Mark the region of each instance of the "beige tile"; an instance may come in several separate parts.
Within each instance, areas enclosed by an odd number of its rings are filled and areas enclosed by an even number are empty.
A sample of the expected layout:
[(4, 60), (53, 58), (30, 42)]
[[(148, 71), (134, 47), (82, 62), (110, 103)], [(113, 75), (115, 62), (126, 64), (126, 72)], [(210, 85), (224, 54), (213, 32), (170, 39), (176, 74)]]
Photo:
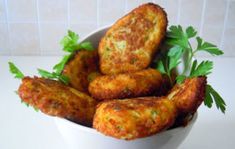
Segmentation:
[(117, 20), (123, 16), (124, 16), (125, 12), (125, 0), (118, 0), (114, 1), (106, 0), (100, 0), (99, 4), (98, 8), (99, 6), (99, 19), (98, 17), (100, 24), (100, 26), (104, 26), (103, 25), (116, 22)]
[(97, 27), (101, 28), (107, 26), (112, 26), (115, 22), (115, 21), (111, 23), (109, 22), (103, 22)]
[(166, 14), (167, 12), (168, 20), (168, 24), (171, 25), (178, 24), (178, 19), (177, 21), (178, 17), (179, 6), (178, 8), (178, 6), (179, 0), (169, 0), (165, 2), (165, 6), (162, 7), (165, 8)]
[(181, 8), (180, 17), (180, 21), (179, 19), (180, 24), (185, 24), (199, 26), (201, 21), (202, 12), (203, 6), (203, 0), (182, 0), (181, 3)]
[(81, 0), (70, 0), (70, 23), (73, 24), (80, 23), (78, 24), (85, 23), (96, 23), (97, 19), (97, 0), (85, 0), (87, 1)]
[(5, 11), (6, 13), (5, 4), (4, 0), (0, 0), (0, 22), (5, 22), (5, 16), (6, 14)]
[(37, 0), (7, 0), (9, 14), (9, 21), (14, 22), (33, 22), (37, 20), (36, 1)]
[(67, 33), (67, 28), (66, 24), (52, 23), (49, 24), (43, 23), (41, 25), (40, 23), (41, 29), (40, 28), (41, 42), (41, 52), (45, 54), (46, 53), (48, 53), (50, 55), (60, 55), (62, 53), (62, 49), (60, 45), (60, 41)]
[(39, 18), (41, 22), (64, 22), (64, 24), (67, 20), (67, 11), (68, 13), (67, 6), (67, 0), (40, 0), (38, 1), (39, 7)]
[(220, 46), (221, 39), (223, 30), (221, 27), (209, 26), (205, 25), (207, 26), (204, 26), (202, 32), (202, 36), (205, 40), (214, 44)]
[(235, 54), (235, 41), (234, 43), (235, 39), (235, 35), (234, 37), (235, 33), (235, 28), (226, 28), (225, 33), (225, 37), (223, 41), (224, 41), (222, 48), (224, 51), (224, 56), (229, 56), (229, 57), (233, 56), (234, 58)]
[[(212, 26), (208, 25), (209, 26), (205, 25), (204, 25), (202, 29), (202, 36), (201, 36), (203, 40), (213, 44), (220, 48), (220, 45), (222, 38), (221, 39), (223, 32), (223, 28), (221, 27)], [(207, 56), (207, 57), (211, 56), (211, 55), (205, 52), (202, 52), (198, 53), (198, 56)]]
[(209, 25), (213, 26), (222, 27), (224, 23), (226, 9), (226, 5), (227, 1), (223, 0), (208, 0), (206, 1), (205, 16), (204, 21), (204, 25)]
[(10, 55), (10, 51), (8, 45), (8, 38), (7, 25), (3, 23), (0, 23), (0, 55)]
[(57, 51), (49, 49), (42, 49), (40, 55), (43, 56), (63, 56), (67, 54), (61, 50), (57, 50)]
[(90, 33), (95, 30), (96, 30), (97, 27), (96, 24), (71, 24), (71, 28), (70, 29), (75, 32), (79, 35), (80, 39), (83, 38)]
[(162, 8), (165, 8), (166, 0), (153, 0), (153, 3), (160, 5)]
[[(222, 27), (208, 26), (204, 26), (202, 32), (202, 36), (203, 40), (211, 43), (218, 46), (220, 49), (220, 45), (222, 38)], [(210, 55), (204, 52), (201, 52), (196, 55), (200, 56), (210, 56)]]
[(127, 0), (127, 11), (129, 11), (133, 9), (134, 8), (135, 8), (144, 3), (151, 2), (158, 4), (163, 8), (164, 8), (167, 13), (168, 17), (169, 24), (177, 24), (178, 10), (178, 4), (179, 0), (151, 0), (153, 1), (147, 0)]
[(235, 27), (235, 1), (231, 1), (229, 7), (227, 25), (229, 27)]
[(127, 0), (127, 12), (129, 12), (140, 5), (145, 3), (152, 2), (152, 0)]
[(10, 47), (13, 55), (35, 55), (39, 54), (39, 40), (37, 24), (33, 23), (11, 23), (10, 25), (9, 23), (10, 31)]

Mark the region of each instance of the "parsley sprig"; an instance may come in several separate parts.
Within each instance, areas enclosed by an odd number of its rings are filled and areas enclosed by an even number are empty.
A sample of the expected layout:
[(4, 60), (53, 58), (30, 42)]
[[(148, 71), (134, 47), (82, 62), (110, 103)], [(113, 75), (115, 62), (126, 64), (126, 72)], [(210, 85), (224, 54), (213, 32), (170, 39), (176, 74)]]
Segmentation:
[[(182, 83), (186, 78), (190, 78), (200, 76), (205, 76), (209, 75), (212, 71), (213, 67), (213, 62), (207, 60), (199, 63), (195, 58), (196, 53), (203, 51), (208, 53), (214, 56), (221, 55), (224, 53), (217, 46), (211, 43), (204, 41), (201, 37), (197, 36), (197, 31), (191, 26), (187, 27), (185, 31), (180, 25), (176, 26), (171, 26), (167, 34), (166, 44), (170, 47), (167, 53), (163, 57), (162, 59), (157, 62), (156, 68), (162, 73), (167, 75), (172, 85), (175, 83), (173, 82)], [(220, 95), (213, 89), (211, 85), (206, 85), (206, 96), (204, 102), (204, 104), (211, 109), (213, 101), (215, 102), (216, 106), (221, 112), (225, 113), (226, 105), (224, 101)], [(177, 76), (175, 80), (172, 79), (172, 72), (178, 65), (182, 63), (181, 59), (184, 59), (184, 68), (182, 73)], [(197, 47), (193, 48), (190, 41), (192, 38), (196, 38), (197, 43)]]
[(90, 42), (85, 42), (79, 43), (79, 35), (74, 32), (70, 30), (68, 30), (68, 32), (66, 36), (60, 41), (61, 46), (63, 47), (63, 51), (67, 52), (69, 54), (64, 55), (60, 62), (55, 65), (54, 65), (52, 73), (42, 69), (38, 69), (38, 73), (43, 77), (51, 79), (57, 79), (66, 84), (68, 84), (69, 80), (70, 79), (66, 76), (62, 74), (62, 72), (66, 63), (67, 63), (74, 53), (76, 51), (83, 49), (90, 51), (95, 50)]
[[(69, 78), (66, 76), (62, 74), (62, 72), (66, 63), (67, 63), (74, 53), (76, 51), (83, 49), (90, 51), (95, 50), (90, 42), (84, 42), (80, 43), (78, 42), (79, 38), (79, 36), (74, 32), (70, 30), (68, 30), (68, 34), (64, 37), (63, 38), (60, 43), (62, 46), (64, 51), (68, 53), (70, 53), (64, 56), (59, 63), (58, 63), (53, 67), (53, 71), (51, 72), (38, 68), (38, 72), (41, 76), (42, 77), (50, 79), (55, 79), (60, 81), (64, 83), (64, 84), (68, 84), (69, 82)], [(22, 79), (24, 78), (24, 74), (20, 71), (14, 63), (10, 62), (8, 62), (10, 72), (16, 77), (14, 78)], [(21, 100), (21, 102), (25, 104), (27, 107), (30, 105)], [(35, 111), (38, 111), (38, 109), (34, 107)], [(17, 92), (16, 92), (17, 94), (19, 93)]]
[[(68, 53), (64, 56), (63, 57), (60, 62), (55, 65), (54, 64), (53, 71), (51, 72), (47, 71), (39, 68), (37, 69), (39, 74), (43, 77), (45, 78), (54, 79), (58, 80), (64, 83), (64, 84), (68, 84), (69, 80), (70, 79), (66, 76), (62, 74), (62, 72), (64, 68), (65, 65), (76, 51), (83, 49), (90, 51), (95, 50), (90, 42), (84, 42), (80, 43), (78, 42), (79, 38), (78, 34), (70, 30), (68, 30), (68, 34), (64, 37), (63, 38), (60, 43), (62, 46), (64, 51)], [(11, 73), (15, 75), (15, 78), (21, 79), (25, 76), (24, 75), (12, 62), (8, 62), (9, 64), (9, 68)]]

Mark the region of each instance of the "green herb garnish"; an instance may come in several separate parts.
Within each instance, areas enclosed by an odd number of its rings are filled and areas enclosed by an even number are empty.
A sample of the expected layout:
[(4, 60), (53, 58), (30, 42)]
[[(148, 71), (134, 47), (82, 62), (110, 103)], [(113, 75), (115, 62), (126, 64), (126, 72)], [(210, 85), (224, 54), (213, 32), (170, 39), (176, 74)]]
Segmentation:
[(215, 101), (216, 107), (224, 113), (225, 113), (226, 108), (226, 104), (222, 98), (211, 86), (212, 85), (207, 85), (206, 88), (206, 97), (204, 101), (204, 103), (207, 107), (211, 108), (212, 106), (213, 100)]
[[(17, 68), (17, 67), (14, 63), (10, 62), (8, 62), (9, 66), (9, 69), (12, 74), (16, 76), (14, 77), (18, 79), (23, 79), (24, 78), (24, 74), (18, 69), (20, 68)], [(30, 105), (22, 100), (21, 99), (21, 103), (27, 106), (28, 108)], [(38, 109), (34, 107), (33, 107), (36, 112), (38, 112)], [(13, 92), (15, 92), (15, 94), (19, 95), (17, 90)]]
[(60, 41), (61, 46), (63, 47), (63, 51), (67, 52), (70, 54), (66, 54), (61, 60), (61, 61), (54, 66), (53, 67), (53, 72), (49, 72), (45, 70), (41, 69), (38, 69), (38, 72), (42, 77), (52, 79), (57, 79), (65, 84), (67, 84), (69, 83), (69, 79), (67, 76), (63, 75), (62, 74), (63, 69), (66, 64), (76, 51), (83, 49), (90, 51), (95, 50), (90, 42), (84, 42), (80, 43), (78, 42), (79, 38), (79, 36), (74, 32), (70, 30), (68, 30), (68, 32), (66, 36)]
[(10, 62), (8, 62), (9, 66), (9, 69), (12, 74), (15, 75), (15, 78), (22, 79), (24, 76), (24, 74), (18, 69), (14, 63)]
[[(157, 62), (156, 68), (163, 74), (167, 74), (172, 86), (174, 82), (178, 83), (182, 83), (186, 78), (189, 78), (201, 76), (205, 76), (209, 75), (212, 71), (213, 67), (213, 61), (203, 61), (198, 64), (198, 62), (195, 58), (195, 53), (202, 51), (206, 52), (214, 56), (221, 55), (224, 53), (217, 46), (208, 42), (203, 41), (203, 39), (197, 36), (197, 32), (192, 26), (188, 27), (184, 30), (180, 25), (177, 26), (171, 26), (167, 34), (166, 44), (170, 47), (167, 53), (163, 57), (162, 59)], [(216, 107), (224, 113), (226, 109), (226, 105), (224, 101), (220, 95), (209, 85), (207, 85), (206, 90), (206, 96), (204, 102), (204, 104), (211, 109), (214, 100)], [(177, 76), (175, 80), (172, 80), (172, 72), (178, 65), (182, 63), (181, 61), (184, 57), (184, 68), (182, 73)], [(193, 48), (190, 42), (190, 38), (196, 38), (197, 43), (197, 47)], [(193, 62), (193, 58), (195, 59)]]
[(38, 69), (38, 72), (42, 77), (52, 79), (57, 79), (65, 84), (68, 84), (69, 80), (70, 79), (66, 76), (61, 74), (58, 74), (54, 72), (51, 73), (47, 71), (42, 69)]

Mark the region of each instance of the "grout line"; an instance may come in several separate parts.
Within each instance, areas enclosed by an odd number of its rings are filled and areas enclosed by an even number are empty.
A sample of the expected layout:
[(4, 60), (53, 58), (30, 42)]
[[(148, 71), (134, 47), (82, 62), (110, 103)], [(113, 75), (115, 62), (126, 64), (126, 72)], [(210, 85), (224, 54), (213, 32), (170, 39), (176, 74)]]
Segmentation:
[(205, 13), (207, 2), (207, 0), (203, 0), (203, 7), (202, 12), (200, 25), (200, 29), (199, 36), (202, 36), (203, 27), (205, 19)]
[(221, 36), (220, 47), (221, 49), (224, 43), (225, 33), (225, 32), (227, 25), (228, 17), (230, 2), (231, 4), (230, 0), (227, 0), (226, 8), (225, 17), (223, 25), (222, 38)]
[(181, 23), (180, 22), (181, 8), (182, 0), (178, 0), (178, 7), (177, 20), (177, 24)]
[(41, 27), (40, 20), (39, 7), (39, 0), (36, 0), (36, 4), (37, 14), (37, 22), (38, 28), (39, 42), (39, 54), (42, 55), (42, 51), (41, 42)]
[(7, 38), (8, 42), (7, 45), (8, 49), (6, 50), (9, 50), (10, 54), (8, 55), (13, 56), (13, 52), (11, 48), (10, 47), (10, 40), (11, 34), (10, 33), (9, 18), (9, 13), (7, 0), (5, 0), (4, 3), (6, 12), (5, 15), (5, 21), (7, 25), (7, 29), (8, 39)]
[[(35, 21), (7, 21), (10, 23), (22, 24), (26, 23), (31, 24), (35, 24)], [(47, 24), (56, 24), (54, 23), (59, 24), (65, 24), (65, 22), (63, 21), (44, 21), (40, 23)], [(86, 22), (85, 21), (85, 23), (86, 23)]]
[(97, 14), (96, 18), (97, 20), (96, 21), (97, 25), (96, 23), (98, 29), (99, 26), (100, 28), (100, 19), (99, 21), (100, 15), (100, 14), (99, 10), (100, 12), (99, 7), (100, 2), (101, 1), (97, 0), (97, 7), (96, 5), (97, 9)]
[(71, 27), (71, 23), (70, 10), (70, 3), (71, 5), (70, 0), (67, 0), (67, 28), (70, 29)]

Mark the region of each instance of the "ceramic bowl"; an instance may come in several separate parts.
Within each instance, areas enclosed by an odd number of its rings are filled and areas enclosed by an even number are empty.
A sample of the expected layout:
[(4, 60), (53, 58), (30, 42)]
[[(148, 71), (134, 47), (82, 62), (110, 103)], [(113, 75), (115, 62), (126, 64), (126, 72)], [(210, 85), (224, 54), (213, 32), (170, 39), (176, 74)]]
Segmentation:
[[(129, 141), (123, 140), (118, 139), (103, 135), (94, 129), (80, 125), (65, 119), (59, 118), (55, 118), (55, 122), (61, 134), (66, 142), (70, 148), (75, 149), (174, 149), (178, 147), (188, 135), (191, 129), (197, 118), (197, 112), (187, 126), (183, 127), (179, 127), (161, 132), (151, 136), (143, 138), (133, 140)], [(98, 44), (101, 38), (105, 33), (109, 27), (105, 27), (95, 31), (91, 33), (85, 38), (81, 41), (89, 41), (93, 43), (94, 47), (98, 47)]]

